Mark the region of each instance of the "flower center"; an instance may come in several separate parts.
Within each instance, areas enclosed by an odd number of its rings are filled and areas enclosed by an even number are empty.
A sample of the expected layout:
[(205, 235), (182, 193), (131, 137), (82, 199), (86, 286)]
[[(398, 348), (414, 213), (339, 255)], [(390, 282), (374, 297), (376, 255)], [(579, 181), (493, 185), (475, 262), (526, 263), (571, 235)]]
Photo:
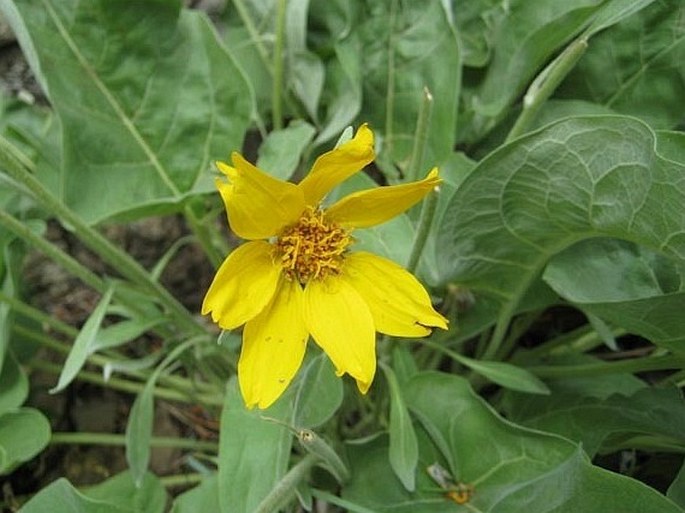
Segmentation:
[(336, 224), (325, 221), (323, 210), (307, 207), (297, 223), (287, 228), (278, 238), (275, 244), (277, 258), (279, 258), (288, 279), (296, 279), (303, 284), (312, 279), (322, 279), (329, 275), (335, 275), (340, 273), (346, 249), (353, 241), (348, 232)]

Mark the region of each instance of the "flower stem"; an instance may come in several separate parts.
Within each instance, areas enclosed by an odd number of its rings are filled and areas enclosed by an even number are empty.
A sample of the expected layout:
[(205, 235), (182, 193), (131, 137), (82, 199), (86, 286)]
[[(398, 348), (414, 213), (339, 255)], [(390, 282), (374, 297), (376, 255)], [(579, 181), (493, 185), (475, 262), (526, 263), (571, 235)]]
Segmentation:
[(282, 101), (283, 89), (283, 75), (284, 71), (283, 54), (285, 25), (286, 11), (286, 0), (277, 0), (277, 10), (276, 25), (275, 42), (273, 58), (273, 79), (272, 102), (272, 121), (274, 130), (280, 130), (283, 126)]
[(418, 226), (413, 243), (412, 250), (406, 267), (409, 272), (414, 273), (417, 268), (434, 219), (438, 200), (438, 191), (434, 190), (428, 194), (423, 203)]
[(389, 158), (392, 158), (394, 146), (394, 113), (395, 91), (395, 57), (396, 41), (394, 33), (395, 30), (397, 6), (398, 0), (391, 0), (390, 11), (388, 17), (389, 37), (388, 35), (387, 55), (388, 62), (387, 71), (387, 77), (385, 125), (385, 150)]
[[(93, 228), (85, 223), (81, 218), (44, 187), (28, 170), (17, 156), (18, 151), (4, 138), (0, 136), (0, 166), (16, 181), (20, 183), (28, 189), (39, 204), (49, 212), (57, 217), (63, 224), (68, 225), (81, 241), (121, 274), (121, 275), (143, 287), (157, 298), (172, 314), (177, 321), (191, 332), (201, 333), (205, 330), (198, 324), (188, 310), (182, 305), (159, 283), (152, 279), (147, 271), (129, 255), (118, 248)], [(4, 217), (10, 217), (6, 213)]]
[[(120, 391), (133, 394), (139, 394), (144, 388), (146, 384), (131, 381), (119, 378), (112, 377), (106, 381), (100, 374), (88, 371), (82, 370), (77, 374), (76, 379)], [(220, 406), (224, 403), (221, 397), (208, 395), (191, 395), (160, 387), (154, 388), (154, 395), (163, 399), (193, 404), (200, 402), (207, 405)], [(29, 367), (53, 374), (59, 375), (63, 368), (59, 365), (34, 359), (29, 363)]]
[[(94, 432), (53, 432), (51, 437), (50, 444), (89, 445), (126, 446), (125, 435), (121, 434), (100, 433)], [(191, 439), (170, 437), (152, 437), (150, 443), (151, 447), (168, 447), (201, 451), (218, 452), (218, 443), (210, 441), (195, 440)]]
[(421, 104), (419, 110), (415, 133), (412, 153), (410, 163), (406, 175), (409, 181), (420, 180), (419, 176), (425, 153), (429, 129), (429, 124), (432, 111), (433, 101), (433, 97), (429, 89), (424, 86)]
[[(37, 332), (20, 325), (12, 327), (14, 333), (38, 343), (44, 347), (48, 348), (61, 354), (69, 354), (71, 347), (67, 344), (57, 340), (43, 333)], [(203, 383), (194, 383), (180, 376), (174, 375), (164, 375), (159, 377), (160, 382), (173, 388), (192, 394), (200, 393), (200, 389), (205, 392), (210, 393), (215, 392), (211, 385)], [(97, 354), (91, 354), (87, 356), (86, 361), (102, 368), (111, 363), (116, 362), (109, 357)], [(149, 372), (138, 370), (126, 369), (121, 371), (128, 375), (141, 380), (147, 380)]]
[(270, 513), (275, 511), (279, 511), (294, 498), (296, 486), (302, 481), (310, 470), (320, 461), (320, 457), (312, 453), (308, 453), (306, 456), (291, 468), (260, 503), (255, 510), (255, 513)]
[(184, 209), (184, 214), (190, 228), (214, 268), (217, 269), (223, 260), (224, 256), (214, 243), (211, 231), (206, 223), (199, 219), (192, 205), (188, 203)]
[(588, 46), (587, 37), (581, 37), (573, 42), (534, 79), (523, 99), (523, 108), (513, 127), (506, 138), (506, 143), (525, 133), (541, 107), (556, 89), (561, 82), (568, 74), (585, 52)]
[(31, 230), (28, 225), (21, 222), (3, 210), (0, 210), (0, 225), (6, 228), (20, 238), (24, 240), (48, 257), (58, 263), (67, 271), (78, 278), (84, 283), (102, 294), (104, 294), (108, 287), (105, 281), (72, 257), (53, 244)]
[(246, 4), (244, 0), (233, 0), (233, 3), (243, 24), (248, 32), (250, 36), (251, 41), (255, 46), (260, 57), (268, 71), (272, 72), (268, 51), (263, 42), (263, 39), (250, 15)]

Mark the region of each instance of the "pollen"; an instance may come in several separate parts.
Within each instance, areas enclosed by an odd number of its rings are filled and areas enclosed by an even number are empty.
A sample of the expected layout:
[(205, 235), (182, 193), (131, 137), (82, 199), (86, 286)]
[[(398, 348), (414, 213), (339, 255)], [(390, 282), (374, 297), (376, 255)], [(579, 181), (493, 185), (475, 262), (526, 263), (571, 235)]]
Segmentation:
[(296, 279), (303, 284), (313, 279), (318, 280), (330, 275), (336, 275), (341, 272), (346, 250), (353, 240), (348, 231), (336, 224), (326, 220), (324, 210), (308, 207), (297, 222), (284, 230), (278, 238), (275, 244), (276, 248), (275, 253), (280, 262), (288, 279)]

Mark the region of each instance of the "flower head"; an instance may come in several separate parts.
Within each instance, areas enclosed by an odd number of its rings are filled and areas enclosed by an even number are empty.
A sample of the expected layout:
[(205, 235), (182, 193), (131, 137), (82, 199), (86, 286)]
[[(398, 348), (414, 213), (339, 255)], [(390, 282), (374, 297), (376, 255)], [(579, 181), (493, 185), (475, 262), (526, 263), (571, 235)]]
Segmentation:
[(367, 252), (352, 252), (352, 230), (377, 225), (395, 217), (415, 204), (441, 182), (435, 168), (421, 181), (399, 185), (375, 188), (350, 194), (325, 209), (321, 203), (327, 192), (374, 160), (373, 133), (363, 124), (351, 140), (318, 158), (307, 176), (298, 184), (281, 181), (256, 168), (237, 153), (231, 154), (232, 166), (218, 161), (217, 167), (229, 180), (217, 179), (216, 184), (225, 204), (230, 228), (240, 237), (248, 241), (233, 251), (221, 265), (204, 299), (201, 313), (208, 314), (223, 329), (230, 330), (245, 324), (238, 373), (240, 389), (248, 407), (267, 408), (283, 393), (301, 365), (309, 335), (328, 354), (339, 376), (348, 373), (354, 378), (360, 391), (366, 394), (376, 371), (375, 332), (404, 337), (427, 336), (433, 327), (447, 328), (447, 320), (433, 309), (428, 294), (415, 277), (394, 262)]

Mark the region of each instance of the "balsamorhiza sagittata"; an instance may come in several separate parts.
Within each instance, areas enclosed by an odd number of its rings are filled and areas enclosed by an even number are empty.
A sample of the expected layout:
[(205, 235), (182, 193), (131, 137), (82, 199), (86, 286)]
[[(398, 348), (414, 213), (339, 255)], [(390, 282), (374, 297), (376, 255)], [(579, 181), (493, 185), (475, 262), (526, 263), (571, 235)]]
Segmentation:
[(318, 158), (307, 176), (298, 184), (279, 180), (256, 168), (237, 153), (231, 155), (233, 167), (221, 162), (215, 164), (229, 181), (217, 179), (216, 184), (226, 207), (229, 225), (235, 234), (248, 241), (233, 251), (221, 265), (204, 299), (201, 313), (209, 314), (222, 329), (231, 330), (244, 324), (242, 348), (238, 368), (240, 390), (248, 407), (267, 408), (283, 393), (301, 365), (309, 335), (330, 357), (339, 376), (349, 372), (363, 394), (369, 389), (376, 370), (375, 331), (399, 337), (421, 337), (430, 334), (432, 327), (447, 328), (447, 320), (434, 310), (428, 294), (415, 277), (394, 262), (367, 252), (350, 252), (352, 229), (370, 227), (387, 221), (413, 206), (441, 182), (435, 168), (423, 180), (400, 185), (379, 187), (350, 194), (325, 209), (320, 203), (328, 192), (374, 159), (373, 132), (363, 124), (352, 139)]

